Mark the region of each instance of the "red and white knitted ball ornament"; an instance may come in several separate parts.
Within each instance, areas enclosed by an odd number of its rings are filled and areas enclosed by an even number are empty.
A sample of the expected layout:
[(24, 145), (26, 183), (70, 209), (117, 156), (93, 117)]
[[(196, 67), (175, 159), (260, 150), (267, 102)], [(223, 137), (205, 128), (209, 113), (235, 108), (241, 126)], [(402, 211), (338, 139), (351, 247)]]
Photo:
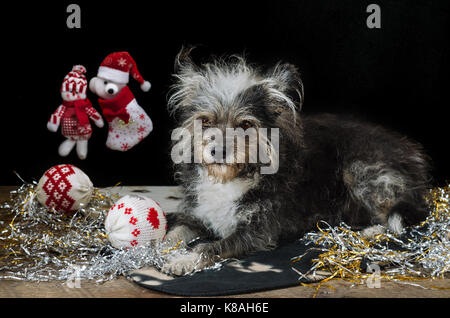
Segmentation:
[(53, 209), (59, 212), (73, 213), (88, 204), (92, 196), (93, 190), (93, 185), (88, 176), (78, 168), (69, 164), (62, 164), (53, 167), (46, 171), (39, 181), (36, 190), (36, 196), (38, 201), (49, 209)]
[(166, 218), (164, 212), (157, 202), (149, 198), (136, 195), (126, 195), (117, 201), (110, 209), (105, 220), (105, 230), (111, 245), (117, 248), (124, 248), (142, 245), (154, 240), (162, 240), (166, 234), (167, 226)]

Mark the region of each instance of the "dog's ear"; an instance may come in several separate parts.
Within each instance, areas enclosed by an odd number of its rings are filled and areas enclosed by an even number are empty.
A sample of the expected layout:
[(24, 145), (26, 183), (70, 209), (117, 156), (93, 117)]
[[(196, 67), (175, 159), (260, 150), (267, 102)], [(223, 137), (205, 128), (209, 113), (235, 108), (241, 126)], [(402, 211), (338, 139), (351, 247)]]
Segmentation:
[(294, 65), (287, 63), (278, 63), (266, 73), (266, 78), (265, 82), (268, 83), (268, 90), (275, 100), (280, 101), (280, 107), (276, 108), (276, 112), (281, 113), (285, 110), (300, 111), (304, 98), (303, 84), (301, 80), (300, 75), (297, 69)]
[(182, 47), (180, 51), (175, 58), (174, 71), (175, 82), (168, 93), (171, 95), (168, 101), (168, 109), (173, 115), (180, 107), (188, 105), (195, 94), (198, 87), (199, 67), (192, 61), (191, 52), (195, 47), (190, 46), (188, 47)]
[(193, 46), (182, 46), (181, 50), (180, 50), (175, 59), (174, 72), (177, 74), (181, 73), (194, 72), (198, 70), (198, 66), (194, 63), (191, 57), (191, 52), (196, 48)]

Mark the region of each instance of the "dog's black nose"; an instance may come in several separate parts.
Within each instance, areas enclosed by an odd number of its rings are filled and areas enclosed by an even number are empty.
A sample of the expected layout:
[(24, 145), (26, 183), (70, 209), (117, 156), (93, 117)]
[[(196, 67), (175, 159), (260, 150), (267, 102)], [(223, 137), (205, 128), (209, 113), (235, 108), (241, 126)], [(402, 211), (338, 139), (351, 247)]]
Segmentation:
[(211, 155), (214, 156), (215, 156), (215, 149), (212, 149), (211, 151)]
[(106, 91), (110, 94), (113, 94), (114, 92), (114, 90), (110, 88), (111, 89), (109, 89)]

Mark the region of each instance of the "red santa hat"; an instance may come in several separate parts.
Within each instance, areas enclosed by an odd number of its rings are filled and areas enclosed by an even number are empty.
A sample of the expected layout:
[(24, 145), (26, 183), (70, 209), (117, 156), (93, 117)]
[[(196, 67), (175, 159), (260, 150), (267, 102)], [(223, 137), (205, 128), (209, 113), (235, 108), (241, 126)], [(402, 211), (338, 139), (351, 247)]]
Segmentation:
[(145, 93), (149, 90), (151, 86), (150, 82), (144, 80), (137, 68), (137, 66), (134, 60), (128, 52), (115, 52), (110, 54), (104, 59), (99, 68), (97, 76), (117, 83), (126, 84), (129, 82), (129, 77), (130, 73), (134, 79), (140, 83), (141, 88)]

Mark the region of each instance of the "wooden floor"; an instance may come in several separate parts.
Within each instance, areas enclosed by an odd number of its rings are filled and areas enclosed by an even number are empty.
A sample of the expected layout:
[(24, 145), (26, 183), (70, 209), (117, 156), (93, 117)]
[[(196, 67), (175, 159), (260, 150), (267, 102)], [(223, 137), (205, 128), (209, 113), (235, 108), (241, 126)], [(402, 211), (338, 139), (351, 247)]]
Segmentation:
[[(7, 280), (0, 281), (0, 298), (6, 297), (11, 298), (24, 297), (31, 298), (35, 297), (52, 298), (89, 298), (93, 297), (100, 298), (150, 298), (173, 297), (168, 295), (144, 289), (122, 277), (100, 284), (96, 284), (90, 281), (81, 281), (78, 288), (69, 288), (64, 282), (27, 282)], [(450, 298), (450, 279), (443, 279), (431, 281), (420, 282), (420, 285), (429, 289), (414, 286), (402, 285), (397, 283), (384, 281), (380, 281), (380, 288), (369, 288), (365, 285), (351, 287), (351, 284), (340, 280), (334, 280), (319, 288), (316, 297), (320, 298), (335, 297), (366, 297), (375, 298), (379, 297), (386, 298), (401, 297), (437, 297)], [(316, 289), (315, 287), (298, 286), (289, 288), (255, 293), (230, 296), (226, 297), (267, 298), (284, 298), (313, 297)]]
[[(86, 298), (94, 297), (103, 298), (108, 297), (130, 298), (149, 298), (172, 297), (170, 296), (142, 288), (123, 277), (100, 284), (90, 281), (81, 281), (79, 285), (71, 288), (64, 282), (59, 281), (45, 282), (29, 282), (10, 280), (0, 280), (0, 297), (5, 298), (29, 297)], [(370, 288), (365, 284), (356, 286), (344, 281), (336, 279), (328, 282), (320, 287), (316, 293), (316, 297), (415, 297), (450, 297), (450, 279), (444, 279), (430, 280), (417, 282), (421, 287), (381, 280), (378, 288)], [(178, 202), (179, 194), (176, 187), (118, 187), (113, 190), (121, 194), (137, 190), (148, 195), (161, 204), (165, 211), (170, 212), (174, 210)], [(256, 293), (237, 295), (229, 297), (269, 298), (273, 297), (282, 298), (313, 297), (316, 291), (317, 283), (311, 286), (300, 286)], [(12, 187), (0, 187), (0, 202), (6, 200)]]

